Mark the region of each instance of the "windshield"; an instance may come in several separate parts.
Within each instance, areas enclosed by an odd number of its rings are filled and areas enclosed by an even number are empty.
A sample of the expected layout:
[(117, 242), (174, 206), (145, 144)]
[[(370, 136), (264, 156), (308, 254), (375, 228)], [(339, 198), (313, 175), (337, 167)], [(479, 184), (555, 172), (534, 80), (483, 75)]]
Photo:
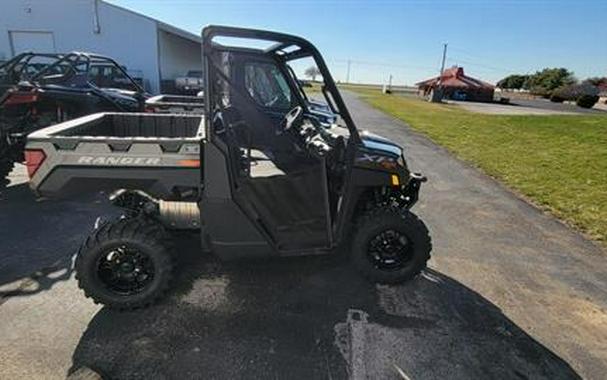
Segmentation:
[(103, 88), (120, 88), (130, 90), (134, 90), (131, 81), (124, 73), (124, 72), (115, 66), (103, 63), (95, 64), (95, 63), (91, 65), (89, 72), (89, 80), (98, 87)]
[[(343, 120), (340, 119), (338, 110), (329, 93), (324, 90), (325, 86), (324, 79), (313, 58), (311, 57), (306, 57), (288, 61), (287, 66), (288, 72), (296, 86), (302, 98), (306, 101), (308, 109), (312, 115), (316, 117), (322, 126), (326, 128), (337, 126), (344, 126)], [(338, 133), (347, 135), (347, 128), (344, 129)]]
[(337, 115), (338, 113), (335, 106), (330, 97), (327, 96), (323, 90), (324, 86), (324, 79), (313, 58), (311, 56), (290, 60), (288, 64), (289, 71), (303, 98), (308, 101), (308, 107), (313, 111), (329, 113)]

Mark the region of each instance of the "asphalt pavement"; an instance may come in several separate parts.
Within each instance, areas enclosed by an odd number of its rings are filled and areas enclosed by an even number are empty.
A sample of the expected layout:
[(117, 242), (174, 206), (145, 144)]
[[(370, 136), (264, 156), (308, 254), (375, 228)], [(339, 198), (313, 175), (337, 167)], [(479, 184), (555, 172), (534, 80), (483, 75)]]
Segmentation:
[[(607, 371), (607, 265), (604, 251), (562, 223), (531, 206), (500, 185), (394, 119), (367, 106), (349, 92), (344, 96), (359, 125), (403, 144), (410, 167), (427, 175), (430, 181), (423, 186), (420, 203), (414, 209), (429, 226), (435, 246), (429, 269), (417, 279), (399, 286), (376, 286), (361, 279), (350, 267), (342, 255), (224, 264), (200, 252), (197, 235), (178, 235), (176, 253), (179, 264), (177, 285), (165, 302), (144, 310), (120, 314), (93, 304), (77, 288), (71, 272), (71, 257), (98, 215), (108, 215), (114, 212), (101, 197), (56, 201), (35, 199), (24, 184), (13, 184), (0, 195), (0, 378), (64, 378), (82, 366), (90, 367), (107, 378), (364, 378), (397, 379), (402, 372), (412, 379), (528, 378), (537, 379), (602, 378)], [(13, 173), (18, 183), (24, 170)]]
[(471, 112), (493, 115), (607, 115), (607, 111), (599, 105), (591, 109), (587, 109), (579, 107), (574, 104), (562, 103), (556, 103), (543, 99), (512, 99), (510, 103), (504, 104), (496, 102), (482, 102), (460, 101), (448, 100), (448, 104), (454, 104)]

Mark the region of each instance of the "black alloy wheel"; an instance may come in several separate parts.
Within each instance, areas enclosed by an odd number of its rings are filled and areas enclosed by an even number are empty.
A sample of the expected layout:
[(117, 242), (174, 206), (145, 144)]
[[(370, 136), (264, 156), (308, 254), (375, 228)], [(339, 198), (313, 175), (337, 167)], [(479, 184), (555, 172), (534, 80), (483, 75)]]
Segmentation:
[(110, 249), (107, 253), (100, 256), (98, 261), (97, 276), (107, 289), (117, 294), (127, 296), (139, 293), (149, 286), (153, 279), (155, 272), (153, 262), (147, 254), (136, 247), (129, 245), (121, 245), (115, 248)]
[(379, 233), (370, 239), (367, 250), (368, 258), (377, 269), (384, 270), (397, 270), (402, 268), (412, 258), (413, 248), (412, 244), (405, 234), (392, 229), (388, 229)]

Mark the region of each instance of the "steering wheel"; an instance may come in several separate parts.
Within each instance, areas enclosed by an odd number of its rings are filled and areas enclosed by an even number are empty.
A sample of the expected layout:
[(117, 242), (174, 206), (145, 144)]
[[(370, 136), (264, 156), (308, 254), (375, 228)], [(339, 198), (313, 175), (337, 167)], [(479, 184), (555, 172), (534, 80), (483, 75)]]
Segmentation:
[(300, 124), (303, 119), (303, 108), (300, 106), (296, 106), (287, 113), (281, 123), (281, 129), (276, 131), (278, 136), (288, 131), (296, 124)]

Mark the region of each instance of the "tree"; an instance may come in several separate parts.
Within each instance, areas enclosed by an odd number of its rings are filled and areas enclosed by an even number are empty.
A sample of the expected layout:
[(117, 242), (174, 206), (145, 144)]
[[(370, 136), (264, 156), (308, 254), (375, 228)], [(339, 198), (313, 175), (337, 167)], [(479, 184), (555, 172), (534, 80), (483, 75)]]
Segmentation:
[(315, 81), (315, 78), (320, 75), (321, 75), (320, 71), (317, 67), (313, 66), (309, 66), (305, 71), (304, 74), (305, 75), (310, 78), (311, 78), (312, 81)]
[(516, 74), (505, 77), (497, 83), (497, 87), (504, 89), (522, 89), (527, 81), (529, 77), (528, 75), (519, 75)]
[(533, 94), (549, 97), (553, 91), (561, 87), (573, 84), (576, 82), (573, 73), (564, 68), (546, 68), (530, 76), (526, 84), (526, 85)]
[(588, 83), (594, 86), (602, 88), (607, 88), (607, 77), (592, 77), (594, 78), (589, 78), (584, 81), (583, 83)]

